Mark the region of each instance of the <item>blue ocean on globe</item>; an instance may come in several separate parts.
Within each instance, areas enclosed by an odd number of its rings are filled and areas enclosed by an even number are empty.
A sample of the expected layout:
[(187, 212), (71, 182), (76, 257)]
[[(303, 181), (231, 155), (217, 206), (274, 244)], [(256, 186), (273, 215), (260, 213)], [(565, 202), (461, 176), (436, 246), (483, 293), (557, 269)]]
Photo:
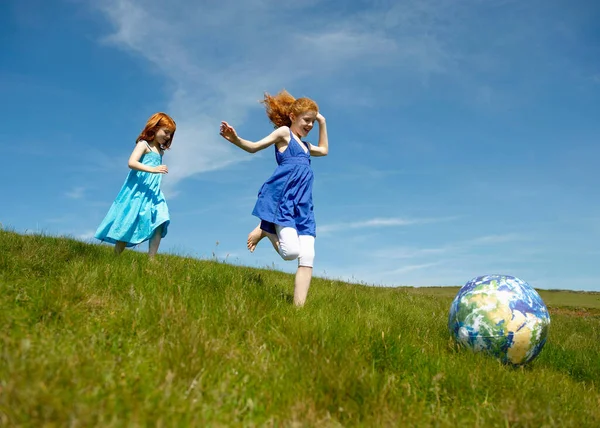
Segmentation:
[(452, 336), (457, 343), (476, 352), (485, 352), (506, 363), (516, 365), (526, 364), (536, 358), (546, 342), (550, 323), (550, 317), (546, 306), (537, 291), (523, 280), (509, 275), (487, 275), (477, 277), (469, 281), (461, 288), (451, 304), (448, 322), (448, 327)]

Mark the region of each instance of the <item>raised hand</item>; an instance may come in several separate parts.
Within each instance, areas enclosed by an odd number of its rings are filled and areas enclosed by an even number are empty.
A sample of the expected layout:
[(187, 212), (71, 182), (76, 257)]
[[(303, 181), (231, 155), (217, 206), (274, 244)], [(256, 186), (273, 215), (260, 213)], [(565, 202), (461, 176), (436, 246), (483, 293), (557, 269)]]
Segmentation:
[(235, 144), (235, 143), (240, 140), (234, 128), (230, 126), (227, 122), (223, 121), (221, 122), (220, 131), (220, 135), (227, 140)]
[(325, 122), (325, 117), (320, 113), (318, 113), (316, 117), (316, 121), (319, 123), (321, 123)]

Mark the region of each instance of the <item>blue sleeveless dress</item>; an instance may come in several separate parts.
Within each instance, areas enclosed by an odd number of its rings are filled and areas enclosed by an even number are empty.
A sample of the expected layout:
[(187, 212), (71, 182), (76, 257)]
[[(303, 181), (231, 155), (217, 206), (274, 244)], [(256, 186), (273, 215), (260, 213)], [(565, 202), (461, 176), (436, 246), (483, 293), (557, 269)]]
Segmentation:
[[(258, 199), (253, 210), (252, 214), (262, 220), (261, 229), (271, 233), (275, 233), (275, 225), (295, 228), (299, 235), (307, 235), (316, 236), (316, 227), (312, 197), (312, 191), (314, 178), (311, 166), (310, 154), (304, 151), (297, 140), (293, 136), (290, 129), (290, 142), (285, 151), (281, 154), (275, 146), (275, 155), (278, 166), (272, 175), (263, 185), (258, 194)], [(303, 142), (308, 150), (308, 145)]]
[[(133, 247), (151, 238), (156, 228), (163, 224), (162, 237), (166, 236), (170, 218), (167, 203), (160, 188), (162, 174), (131, 170), (128, 175), (121, 189), (106, 216), (95, 233), (95, 238), (111, 243), (122, 241), (127, 243), (127, 247)], [(151, 151), (140, 158), (142, 164), (152, 166), (158, 166), (162, 164), (162, 155)]]

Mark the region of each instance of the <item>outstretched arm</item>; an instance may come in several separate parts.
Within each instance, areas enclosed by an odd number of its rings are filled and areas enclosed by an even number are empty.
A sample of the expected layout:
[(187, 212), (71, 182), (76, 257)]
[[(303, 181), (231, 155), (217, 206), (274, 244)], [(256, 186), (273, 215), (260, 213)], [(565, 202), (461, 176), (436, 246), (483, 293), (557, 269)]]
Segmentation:
[(255, 153), (268, 147), (278, 142), (283, 142), (288, 133), (285, 127), (280, 127), (264, 138), (256, 142), (254, 142), (240, 138), (237, 134), (233, 127), (231, 127), (228, 123), (223, 121), (220, 128), (220, 135), (227, 140), (249, 153)]
[(323, 115), (319, 113), (317, 116), (316, 120), (319, 124), (319, 139), (318, 146), (310, 145), (310, 152), (311, 156), (319, 157), (320, 156), (326, 156), (328, 153), (328, 138), (326, 125), (326, 121)]

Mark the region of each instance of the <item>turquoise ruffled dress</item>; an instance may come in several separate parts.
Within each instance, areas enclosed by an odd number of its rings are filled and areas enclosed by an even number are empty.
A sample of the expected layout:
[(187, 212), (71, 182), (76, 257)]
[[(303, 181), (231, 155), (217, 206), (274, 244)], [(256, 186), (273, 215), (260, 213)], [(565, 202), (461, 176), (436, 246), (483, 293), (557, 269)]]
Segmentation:
[[(163, 174), (130, 170), (126, 180), (104, 219), (94, 235), (97, 239), (114, 244), (118, 241), (126, 242), (128, 247), (133, 247), (151, 238), (157, 228), (162, 225), (162, 238), (166, 236), (170, 218), (167, 204), (160, 187)], [(142, 164), (150, 166), (158, 166), (162, 164), (162, 155), (152, 151), (139, 158)]]

